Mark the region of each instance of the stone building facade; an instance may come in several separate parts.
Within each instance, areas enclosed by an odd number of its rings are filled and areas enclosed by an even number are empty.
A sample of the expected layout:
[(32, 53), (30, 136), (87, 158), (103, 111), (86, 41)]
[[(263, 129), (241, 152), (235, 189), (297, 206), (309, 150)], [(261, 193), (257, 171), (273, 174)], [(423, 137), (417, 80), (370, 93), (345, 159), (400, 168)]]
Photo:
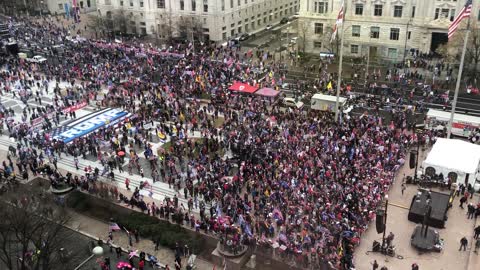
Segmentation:
[[(402, 61), (405, 52), (407, 57), (416, 53), (425, 53), (434, 52), (439, 45), (447, 41), (448, 26), (466, 2), (463, 0), (346, 0), (346, 21), (344, 27), (344, 54), (353, 57), (364, 57), (368, 55), (395, 62)], [(302, 0), (300, 9), (299, 36), (305, 35), (305, 50), (310, 53), (331, 52), (336, 53), (337, 43), (330, 41), (333, 26), (341, 6), (341, 0)], [(478, 1), (474, 1), (471, 20), (478, 20)], [(342, 35), (340, 27), (338, 35)]]

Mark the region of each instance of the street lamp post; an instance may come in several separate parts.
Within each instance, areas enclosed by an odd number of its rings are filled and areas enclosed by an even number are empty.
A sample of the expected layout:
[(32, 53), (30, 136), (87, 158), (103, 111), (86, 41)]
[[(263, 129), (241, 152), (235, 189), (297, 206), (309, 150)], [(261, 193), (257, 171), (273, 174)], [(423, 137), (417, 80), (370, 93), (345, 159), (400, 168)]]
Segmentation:
[(384, 228), (382, 238), (382, 250), (384, 249), (385, 245), (385, 238), (387, 222), (388, 203), (388, 194), (386, 194), (385, 197), (385, 205), (384, 222), (383, 220)]

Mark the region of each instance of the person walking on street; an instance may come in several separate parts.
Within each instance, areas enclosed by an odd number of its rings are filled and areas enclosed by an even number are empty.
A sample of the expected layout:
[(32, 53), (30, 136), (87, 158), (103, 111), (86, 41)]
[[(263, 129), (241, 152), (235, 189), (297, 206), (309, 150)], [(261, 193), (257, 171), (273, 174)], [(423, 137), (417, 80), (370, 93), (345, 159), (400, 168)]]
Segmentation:
[(417, 263), (413, 263), (411, 267), (411, 270), (419, 270), (419, 267)]
[(126, 189), (129, 190), (130, 190), (129, 186), (130, 182), (131, 181), (127, 178), (126, 177), (125, 183)]
[(74, 163), (77, 171), (78, 169), (79, 171), (79, 161), (77, 156), (74, 157)]
[(139, 241), (139, 233), (137, 229), (136, 228), (133, 232), (135, 239), (136, 243), (140, 242)]
[(479, 239), (480, 237), (480, 225), (478, 226), (474, 229), (474, 239)]
[(459, 249), (460, 252), (463, 246), (463, 250), (466, 251), (466, 246), (467, 248), (468, 241), (466, 237), (463, 237), (460, 241), (461, 245)]
[(464, 209), (463, 205), (467, 200), (467, 199), (464, 195), (461, 199), (460, 197), (460, 203), (459, 207), (463, 209)]
[(379, 266), (376, 260), (375, 259), (373, 263), (371, 263), (372, 265), (372, 270), (377, 270)]
[(480, 238), (477, 238), (475, 243), (475, 247), (474, 251), (477, 255), (478, 253), (478, 249), (480, 249)]
[(406, 187), (405, 183), (402, 183), (401, 188), (402, 197), (404, 194), (405, 189), (406, 191)]
[(472, 219), (474, 218), (475, 210), (475, 205), (474, 207), (473, 203), (469, 203), (467, 207), (467, 219)]

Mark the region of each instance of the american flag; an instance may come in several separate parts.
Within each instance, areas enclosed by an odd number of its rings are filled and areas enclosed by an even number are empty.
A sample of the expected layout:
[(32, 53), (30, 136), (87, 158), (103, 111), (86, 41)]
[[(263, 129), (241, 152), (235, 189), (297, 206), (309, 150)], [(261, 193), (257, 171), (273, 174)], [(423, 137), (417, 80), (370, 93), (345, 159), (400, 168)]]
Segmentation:
[(331, 42), (333, 42), (336, 38), (336, 37), (338, 30), (338, 26), (342, 24), (344, 19), (344, 1), (342, 1), (341, 8), (339, 11), (335, 24), (333, 28), (333, 34), (332, 32)]
[(448, 32), (448, 37), (449, 39), (453, 36), (459, 25), (464, 18), (469, 18), (471, 14), (472, 4), (472, 0), (467, 0), (466, 3), (463, 8), (462, 8), (449, 27)]
[(112, 223), (114, 222), (110, 223), (109, 228), (110, 231), (117, 231), (121, 230), (121, 229), (117, 223)]

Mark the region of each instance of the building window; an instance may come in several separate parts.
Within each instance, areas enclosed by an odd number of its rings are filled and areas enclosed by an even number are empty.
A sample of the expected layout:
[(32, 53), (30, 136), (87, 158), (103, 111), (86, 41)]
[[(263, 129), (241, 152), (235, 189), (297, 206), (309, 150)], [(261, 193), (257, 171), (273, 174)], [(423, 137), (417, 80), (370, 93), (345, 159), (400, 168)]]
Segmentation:
[(318, 2), (314, 2), (314, 12), (316, 13), (323, 14), (328, 12), (328, 2), (320, 1), (316, 1)]
[(241, 4), (241, 0), (237, 0), (237, 6), (240, 6)]
[(352, 28), (352, 37), (360, 37), (360, 33), (361, 29), (359, 25), (353, 25)]
[(111, 5), (111, 0), (105, 0), (105, 5)]
[(455, 9), (451, 9), (450, 12), (450, 21), (453, 21), (454, 19), (456, 10)]
[(396, 59), (397, 57), (397, 49), (395, 48), (388, 48), (388, 58), (392, 59)]
[(314, 41), (313, 43), (313, 47), (316, 48), (322, 48), (322, 42), (318, 41)]
[(448, 18), (449, 16), (449, 11), (451, 10), (447, 9), (441, 9), (440, 17), (443, 18)]
[(400, 29), (398, 28), (391, 28), (390, 35), (390, 40), (399, 40), (399, 35)]
[(380, 38), (379, 37), (380, 29), (380, 27), (371, 27), (371, 33), (370, 37), (376, 39)]
[(355, 15), (363, 15), (363, 4), (356, 4), (355, 7)]
[(59, 10), (63, 10), (63, 5), (62, 4), (58, 4), (58, 8)]
[(232, 0), (230, 0), (230, 6), (233, 10), (234, 5), (234, 1)]
[(184, 0), (180, 0), (180, 10), (184, 10), (185, 6)]
[(411, 17), (414, 18), (415, 16), (416, 7), (414, 6), (412, 6), (412, 12)]
[(407, 37), (409, 41), (411, 38), (411, 31), (408, 31)]
[(359, 50), (359, 45), (353, 45), (352, 43), (351, 48), (351, 53), (354, 54), (358, 54)]
[(191, 3), (192, 7), (192, 11), (196, 11), (196, 0), (192, 0)]
[(398, 17), (398, 18), (402, 17), (403, 7), (401, 6), (394, 6), (394, 17)]
[(157, 0), (157, 8), (160, 9), (164, 9), (165, 7), (165, 0)]
[(130, 0), (130, 7), (133, 7), (134, 6), (133, 1), (134, 0)]
[(439, 18), (439, 13), (440, 9), (438, 7), (437, 9), (436, 7), (435, 12), (434, 18), (435, 20)]
[(221, 0), (221, 11), (225, 11), (225, 0)]
[(142, 1), (141, 2), (140, 0), (139, 5), (142, 9), (144, 6), (144, 2)]
[(208, 0), (203, 0), (203, 12), (206, 12), (204, 13), (208, 12)]
[(317, 34), (323, 34), (323, 23), (315, 23), (314, 26), (314, 33)]
[(227, 34), (228, 33), (224, 32), (222, 34), (222, 39), (225, 40), (227, 39)]
[(374, 5), (374, 16), (382, 16), (383, 6), (384, 5), (380, 5), (376, 4), (378, 5)]
[(124, 5), (124, 1), (120, 1), (120, 6), (123, 6)]

